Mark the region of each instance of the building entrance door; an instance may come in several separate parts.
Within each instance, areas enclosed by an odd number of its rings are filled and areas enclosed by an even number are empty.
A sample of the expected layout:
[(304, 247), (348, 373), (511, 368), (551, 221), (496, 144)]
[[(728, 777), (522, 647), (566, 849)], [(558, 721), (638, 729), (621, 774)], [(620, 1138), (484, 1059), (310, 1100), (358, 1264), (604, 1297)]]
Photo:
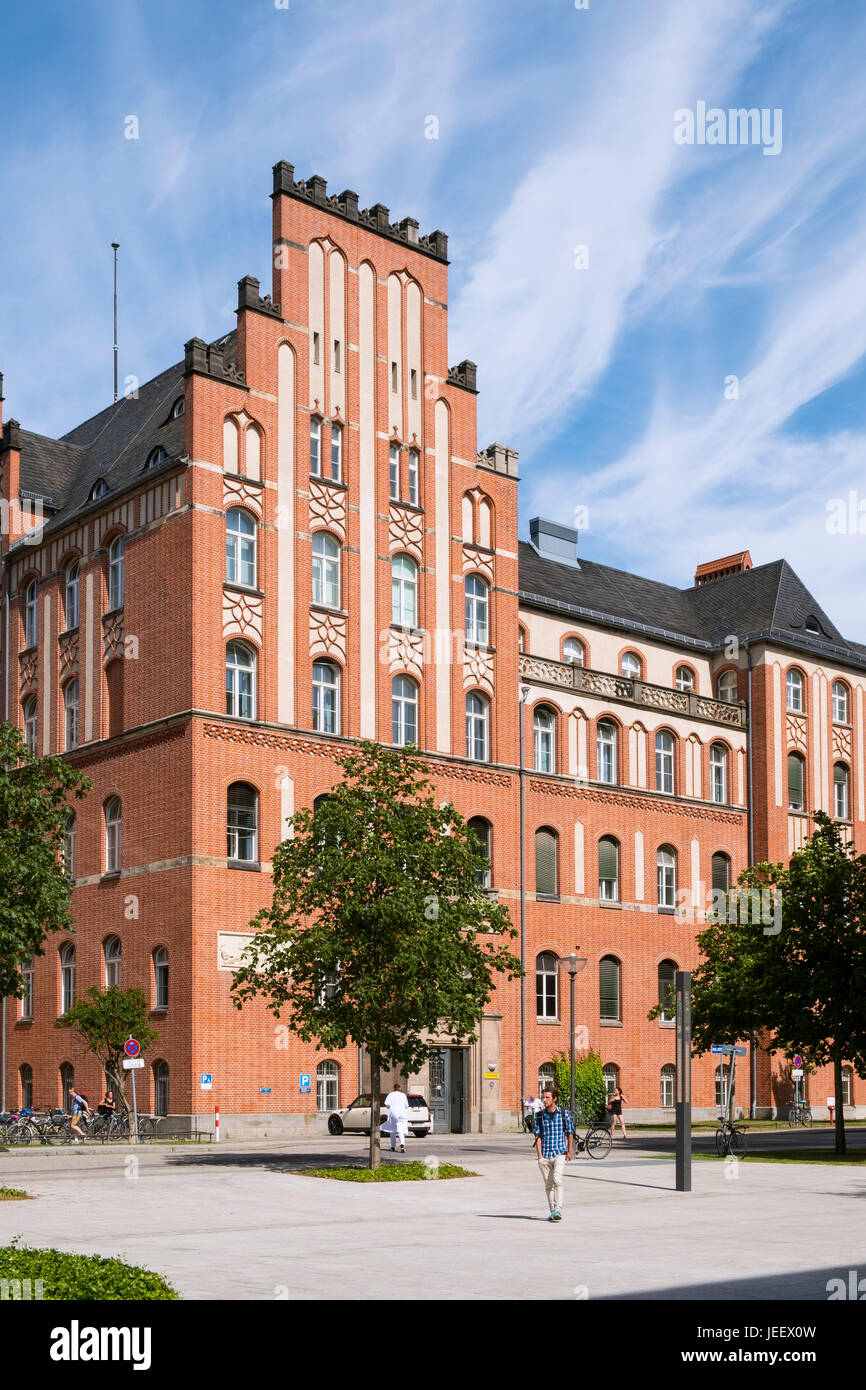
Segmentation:
[(466, 1104), (467, 1048), (443, 1048), (431, 1055), (428, 1066), (429, 1088), (428, 1102), (433, 1118), (433, 1133), (464, 1133), (466, 1124)]

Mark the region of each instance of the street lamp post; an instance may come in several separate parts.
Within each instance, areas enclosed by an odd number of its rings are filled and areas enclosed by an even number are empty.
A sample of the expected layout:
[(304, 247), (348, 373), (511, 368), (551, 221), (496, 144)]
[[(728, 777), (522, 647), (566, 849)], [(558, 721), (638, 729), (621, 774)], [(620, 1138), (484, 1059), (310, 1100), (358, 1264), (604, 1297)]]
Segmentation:
[(525, 845), (524, 724), (525, 704), (530, 692), (530, 687), (523, 684), (520, 688), (519, 707), (519, 761), (520, 765), (519, 788), (519, 797), (520, 881), (520, 947), (521, 969), (520, 994), (521, 1003), (520, 1012), (521, 1053), (520, 1066), (520, 1113), (522, 1116), (526, 1090), (525, 1080), (526, 1062), (526, 978), (525, 974), (526, 962), (526, 924), (525, 920), (526, 898), (525, 875)]
[(578, 957), (574, 949), (567, 958), (567, 966), (570, 979), (570, 1107), (573, 1122), (575, 1114), (575, 976), (587, 965), (587, 958)]

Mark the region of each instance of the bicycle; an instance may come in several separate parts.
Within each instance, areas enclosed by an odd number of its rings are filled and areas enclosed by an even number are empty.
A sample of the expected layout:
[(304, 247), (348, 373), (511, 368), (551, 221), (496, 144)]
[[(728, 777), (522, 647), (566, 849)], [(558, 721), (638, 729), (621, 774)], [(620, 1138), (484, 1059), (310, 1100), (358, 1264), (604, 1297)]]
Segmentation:
[(720, 1126), (715, 1135), (716, 1150), (719, 1157), (734, 1156), (738, 1158), (743, 1158), (747, 1150), (747, 1130), (726, 1118), (721, 1121)]
[(788, 1121), (790, 1127), (794, 1128), (800, 1125), (806, 1128), (810, 1128), (812, 1124), (812, 1113), (809, 1105), (805, 1103), (795, 1103), (790, 1106)]

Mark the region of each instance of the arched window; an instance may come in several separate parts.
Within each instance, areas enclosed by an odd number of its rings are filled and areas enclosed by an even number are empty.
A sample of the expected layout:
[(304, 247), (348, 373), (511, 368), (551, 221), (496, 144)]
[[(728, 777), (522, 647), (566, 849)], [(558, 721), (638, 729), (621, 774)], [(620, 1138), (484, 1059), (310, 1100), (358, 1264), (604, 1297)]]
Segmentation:
[(408, 500), (411, 505), (419, 506), (419, 452), (411, 448), (408, 452)]
[(660, 1077), (660, 1098), (661, 1108), (670, 1109), (674, 1107), (676, 1068), (671, 1064), (667, 1064), (661, 1068)]
[(393, 555), (391, 562), (392, 582), (392, 623), (403, 627), (416, 628), (418, 624), (418, 566), (412, 558), (404, 554)]
[(676, 852), (671, 846), (666, 845), (659, 848), (657, 855), (657, 901), (659, 907), (671, 908), (675, 907), (676, 879)]
[(168, 1002), (169, 956), (167, 948), (159, 947), (153, 952), (154, 984), (154, 992), (155, 1008), (160, 1009), (167, 1008)]
[(619, 1078), (620, 1074), (619, 1067), (613, 1063), (608, 1063), (603, 1066), (603, 1077), (607, 1099), (611, 1097), (615, 1089), (619, 1086)]
[(61, 1094), (61, 1100), (62, 1108), (68, 1112), (71, 1110), (71, 1094), (75, 1084), (74, 1073), (74, 1068), (71, 1063), (63, 1063), (60, 1068)]
[(89, 496), (89, 500), (97, 500), (104, 496), (109, 492), (109, 488), (104, 479), (98, 479), (91, 489)]
[(418, 687), (410, 677), (398, 676), (392, 680), (392, 740), (395, 745), (400, 746), (418, 743)]
[(527, 651), (527, 638), (525, 629), (521, 626), (518, 627), (518, 650), (521, 655)]
[(335, 422), (331, 427), (331, 478), (335, 481), (342, 481), (343, 457), (343, 427)]
[(151, 452), (147, 459), (144, 470), (149, 471), (157, 468), (168, 459), (168, 452), (164, 447), (160, 446)]
[(66, 815), (64, 823), (63, 852), (62, 850), (63, 872), (68, 879), (75, 879), (75, 874), (77, 822), (75, 811), (69, 810)]
[(242, 782), (237, 782), (230, 785), (227, 792), (227, 856), (230, 861), (249, 863), (258, 861), (258, 794), (254, 787)]
[(339, 1109), (339, 1065), (330, 1059), (317, 1064), (316, 1075), (316, 1087), (317, 1109), (320, 1113)]
[(832, 718), (835, 723), (847, 724), (849, 720), (848, 688), (843, 681), (834, 681), (832, 685)]
[(392, 443), (389, 448), (389, 477), (390, 497), (394, 500), (400, 500), (400, 446)]
[(476, 692), (470, 692), (466, 697), (466, 757), (478, 761), (489, 761), (489, 702), (486, 697)]
[(803, 712), (803, 676), (797, 669), (792, 669), (787, 672), (786, 681), (786, 698), (787, 710), (793, 712)]
[(728, 892), (730, 888), (731, 872), (731, 862), (729, 856), (721, 851), (712, 855), (712, 889), (716, 892)]
[(257, 566), (256, 547), (256, 524), (254, 518), (246, 511), (234, 507), (226, 513), (226, 582), (252, 588), (256, 587)]
[(239, 474), (239, 428), (237, 422), (228, 416), (224, 421), (223, 432), (223, 463), (224, 471), (234, 474)]
[(804, 631), (813, 635), (821, 636), (821, 628), (817, 619), (813, 614), (806, 617), (804, 624)]
[(248, 425), (245, 432), (245, 476), (257, 481), (261, 479), (262, 436), (256, 425)]
[(239, 718), (254, 719), (256, 701), (255, 681), (256, 669), (255, 656), (251, 649), (239, 642), (230, 642), (226, 650), (226, 713)]
[(803, 811), (805, 807), (805, 765), (804, 758), (799, 753), (793, 752), (788, 755), (787, 761), (788, 779), (788, 799), (789, 809), (793, 811)]
[(22, 1064), (19, 1071), (20, 1083), (20, 1106), (22, 1110), (33, 1110), (33, 1075), (31, 1066), (28, 1064)]
[(76, 748), (78, 741), (78, 724), (79, 690), (78, 680), (74, 679), (68, 682), (64, 688), (64, 710), (65, 750), (70, 750)]
[(476, 645), (487, 645), (489, 638), (489, 587), (486, 581), (477, 575), (467, 575), (465, 582), (465, 634), (467, 642)]
[(105, 873), (120, 872), (121, 862), (122, 808), (120, 798), (115, 796), (110, 798), (105, 804), (104, 809), (105, 833)]
[(104, 943), (105, 977), (105, 988), (119, 987), (121, 983), (121, 971), (122, 951), (120, 939), (116, 936), (112, 936)]
[(551, 773), (555, 772), (555, 717), (552, 711), (545, 707), (538, 707), (534, 713), (534, 765), (536, 771)]
[(163, 1060), (159, 1060), (154, 1063), (153, 1069), (154, 1085), (154, 1108), (156, 1116), (167, 1116), (169, 1112), (169, 1065)]
[(656, 790), (667, 793), (674, 793), (674, 740), (671, 734), (665, 731), (660, 731), (655, 735)]
[(604, 1022), (621, 1022), (621, 963), (615, 956), (606, 956), (601, 959), (599, 966), (600, 1017)]
[(675, 991), (675, 984), (676, 964), (670, 960), (664, 960), (659, 964), (657, 973), (658, 983), (658, 1001), (661, 1006), (661, 1012), (658, 1019), (662, 1023), (669, 1023), (675, 1021), (676, 1010)]
[(848, 821), (849, 817), (849, 769), (844, 763), (835, 763), (833, 775), (834, 787), (834, 814), (836, 819)]
[(185, 402), (184, 397), (179, 397), (174, 403), (171, 410), (170, 418), (174, 419), (183, 416), (185, 412)]
[(715, 1105), (722, 1111), (727, 1110), (727, 1069), (722, 1063), (715, 1069)]
[(719, 676), (717, 688), (717, 696), (720, 701), (728, 703), (736, 703), (738, 699), (738, 673), (733, 670), (726, 670)]
[(545, 1089), (551, 1089), (555, 1087), (555, 1065), (551, 1062), (546, 1062), (539, 1067), (538, 1076), (538, 1096), (541, 1097)]
[(76, 560), (67, 567), (65, 575), (65, 600), (64, 604), (66, 628), (67, 632), (79, 627), (80, 563)]
[(478, 542), (482, 547), (493, 548), (493, 507), (491, 501), (483, 496), (478, 503)]
[(468, 828), (474, 832), (480, 842), (486, 865), (476, 871), (477, 879), (480, 887), (487, 889), (492, 886), (492, 831), (490, 823), (486, 819), (479, 817), (474, 817), (468, 821)]
[(725, 746), (719, 743), (712, 743), (710, 751), (710, 778), (711, 800), (716, 803), (726, 803), (728, 799), (728, 752)]
[(20, 1018), (25, 1019), (32, 1019), (33, 1013), (34, 963), (32, 956), (21, 961), (19, 968), (23, 983), (23, 993), (20, 999)]
[(604, 836), (599, 840), (598, 849), (598, 864), (599, 898), (603, 901), (619, 901), (620, 897), (619, 876), (619, 866), (620, 848), (618, 840), (611, 836)]
[(24, 642), (25, 648), (36, 646), (38, 639), (38, 588), (37, 581), (33, 580), (27, 586), (25, 593), (25, 638)]
[(558, 897), (558, 837), (552, 829), (543, 826), (535, 832), (536, 895), (543, 897)]
[(474, 513), (473, 500), (471, 494), (465, 493), (462, 499), (462, 539), (470, 543), (474, 543)]
[(72, 943), (67, 943), (60, 949), (61, 981), (61, 1014), (65, 1014), (73, 1005), (75, 997), (76, 946)]
[(564, 640), (563, 647), (563, 660), (565, 663), (572, 664), (583, 667), (585, 664), (585, 649), (583, 643), (575, 638), (571, 637)]
[(321, 439), (321, 420), (313, 415), (310, 420), (310, 435), (309, 468), (310, 475), (317, 477), (321, 476), (322, 470)]
[(37, 733), (38, 705), (36, 697), (32, 697), (26, 701), (23, 712), (24, 720), (24, 735), (27, 748), (31, 754), (36, 755), (37, 751)]
[(621, 676), (628, 679), (639, 679), (641, 675), (641, 662), (639, 657), (633, 652), (625, 652), (621, 658)]
[(315, 661), (313, 665), (313, 729), (320, 732), (335, 735), (340, 733), (340, 673), (336, 666), (326, 661)]
[(114, 539), (109, 548), (109, 581), (108, 588), (109, 612), (124, 606), (124, 587), (125, 563), (124, 559), (125, 539), (122, 535)]
[(549, 952), (538, 954), (536, 961), (536, 979), (537, 1017), (543, 1019), (558, 1018), (558, 981), (559, 963), (556, 955)]
[(326, 532), (318, 532), (313, 536), (312, 549), (312, 602), (317, 605), (340, 608), (340, 544), (333, 536)]
[(843, 1107), (850, 1107), (853, 1103), (852, 1096), (853, 1074), (853, 1069), (849, 1066), (842, 1066), (842, 1091), (841, 1102)]
[(601, 721), (597, 727), (597, 774), (599, 783), (615, 784), (617, 779), (617, 732), (616, 727), (611, 721)]
[(687, 666), (681, 665), (676, 669), (676, 688), (680, 691), (693, 691), (695, 686), (694, 675), (693, 671)]

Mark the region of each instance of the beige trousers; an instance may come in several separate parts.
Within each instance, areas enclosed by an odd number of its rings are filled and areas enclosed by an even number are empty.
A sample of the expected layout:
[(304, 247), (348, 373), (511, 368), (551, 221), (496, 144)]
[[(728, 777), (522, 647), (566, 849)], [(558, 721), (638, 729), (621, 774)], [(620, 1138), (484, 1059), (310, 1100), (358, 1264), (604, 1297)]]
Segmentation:
[(562, 1211), (563, 1187), (563, 1175), (566, 1155), (561, 1154), (549, 1159), (539, 1158), (538, 1164), (544, 1182), (550, 1210)]

